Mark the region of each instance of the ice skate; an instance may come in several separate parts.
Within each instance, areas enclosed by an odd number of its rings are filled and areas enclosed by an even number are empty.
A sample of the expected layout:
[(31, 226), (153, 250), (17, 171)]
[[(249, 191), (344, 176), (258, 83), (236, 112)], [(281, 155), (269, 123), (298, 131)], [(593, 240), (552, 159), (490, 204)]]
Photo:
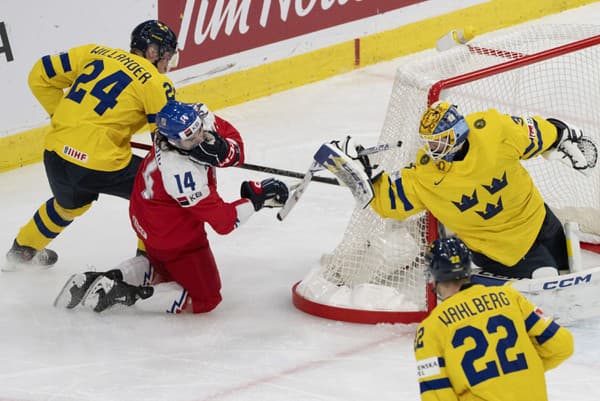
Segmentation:
[(39, 251), (31, 247), (20, 245), (15, 239), (11, 248), (6, 255), (6, 263), (2, 271), (13, 271), (26, 266), (37, 266), (50, 267), (56, 263), (58, 256), (56, 252), (50, 249), (45, 248)]
[(101, 312), (116, 304), (123, 304), (127, 306), (133, 305), (137, 300), (149, 298), (153, 293), (153, 287), (134, 286), (120, 280), (113, 280), (105, 276), (99, 276), (94, 281), (83, 298), (82, 305), (92, 309), (96, 312)]
[(70, 310), (80, 304), (85, 294), (95, 280), (100, 276), (104, 276), (116, 280), (122, 280), (122, 273), (119, 269), (114, 269), (106, 272), (89, 272), (74, 274), (68, 279), (56, 298), (54, 302), (54, 307), (64, 307)]

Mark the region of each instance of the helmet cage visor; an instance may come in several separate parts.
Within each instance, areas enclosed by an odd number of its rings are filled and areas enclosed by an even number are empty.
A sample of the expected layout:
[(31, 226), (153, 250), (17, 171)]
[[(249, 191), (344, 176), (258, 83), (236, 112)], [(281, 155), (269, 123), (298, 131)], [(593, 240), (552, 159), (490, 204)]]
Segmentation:
[(425, 150), (428, 155), (435, 160), (441, 159), (452, 151), (457, 142), (457, 137), (453, 128), (436, 134), (421, 134), (421, 138), (425, 144)]
[(458, 145), (464, 142), (469, 132), (468, 126), (463, 116), (460, 114), (455, 106), (445, 102), (438, 102), (430, 107), (424, 114), (422, 119), (419, 133), (421, 138), (424, 143), (427, 154), (435, 160), (443, 159), (451, 161), (451, 155), (458, 150)]

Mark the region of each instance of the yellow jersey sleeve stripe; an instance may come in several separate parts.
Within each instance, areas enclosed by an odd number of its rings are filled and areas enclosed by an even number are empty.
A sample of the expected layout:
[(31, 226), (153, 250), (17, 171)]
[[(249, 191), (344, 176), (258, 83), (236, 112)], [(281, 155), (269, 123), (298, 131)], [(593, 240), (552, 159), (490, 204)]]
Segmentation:
[(56, 76), (56, 72), (52, 64), (51, 56), (47, 55), (41, 58), (42, 64), (45, 72), (48, 78), (52, 78)]
[(529, 313), (531, 314), (526, 318), (525, 322), (526, 330), (529, 332), (534, 325), (540, 320), (540, 316), (533, 311), (533, 312)]
[(399, 198), (402, 201), (404, 208), (405, 211), (409, 211), (413, 209), (414, 207), (406, 197), (402, 183), (402, 179), (400, 176), (394, 183), (396, 187), (396, 191)]
[(431, 380), (423, 381), (419, 383), (420, 391), (421, 394), (428, 391), (434, 390), (438, 390), (452, 387), (449, 378), (440, 378)]
[[(537, 148), (531, 155), (527, 156), (527, 158), (531, 158), (538, 154), (543, 148), (543, 138), (541, 132), (537, 123), (534, 119), (533, 121), (533, 125), (535, 129), (537, 140)], [(526, 155), (532, 150), (535, 145), (535, 140), (534, 142), (533, 137), (531, 143), (524, 152), (524, 155)]]
[(66, 74), (66, 72), (70, 72), (72, 69), (69, 56), (68, 53), (61, 53), (59, 56), (63, 70)]
[(560, 328), (560, 327), (557, 323), (553, 322), (551, 322), (549, 326), (543, 331), (541, 335), (537, 336), (536, 339), (539, 345), (543, 345), (544, 343), (552, 338)]
[(156, 114), (154, 113), (152, 114), (147, 114), (147, 122), (150, 123), (155, 123), (156, 121)]
[(390, 206), (391, 210), (395, 210), (396, 208), (396, 203), (395, 196), (393, 191), (391, 178), (388, 176), (387, 178), (388, 182), (388, 194), (390, 201)]

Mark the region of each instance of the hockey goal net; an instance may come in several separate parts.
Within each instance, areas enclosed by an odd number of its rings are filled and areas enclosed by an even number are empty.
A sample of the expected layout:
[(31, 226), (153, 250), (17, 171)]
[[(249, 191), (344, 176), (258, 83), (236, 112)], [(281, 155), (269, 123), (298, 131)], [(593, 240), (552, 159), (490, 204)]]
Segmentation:
[[(378, 143), (404, 142), (401, 148), (376, 155), (374, 159), (388, 171), (394, 171), (412, 162), (421, 144), (417, 133), (420, 117), (428, 105), (439, 99), (457, 104), (463, 114), (493, 108), (510, 115), (536, 115), (563, 119), (581, 127), (596, 143), (600, 143), (600, 25), (538, 25), (508, 29), (478, 37), (468, 43), (442, 52), (430, 50), (411, 57), (398, 68), (384, 124)], [(331, 253), (322, 257), (321, 266), (312, 270), (293, 289), (293, 302), (300, 310), (329, 319), (364, 323), (395, 322), (407, 323), (421, 321), (436, 303), (426, 285), (424, 254), (427, 243), (437, 237), (437, 223), (426, 212), (401, 222), (377, 217), (371, 208), (354, 210), (341, 242)], [(595, 168), (589, 178), (561, 163), (538, 157), (523, 163), (532, 176), (546, 202), (555, 210), (560, 218), (564, 211), (581, 220), (582, 228), (600, 220), (597, 216), (600, 210), (600, 168)], [(596, 227), (584, 230), (600, 232)]]

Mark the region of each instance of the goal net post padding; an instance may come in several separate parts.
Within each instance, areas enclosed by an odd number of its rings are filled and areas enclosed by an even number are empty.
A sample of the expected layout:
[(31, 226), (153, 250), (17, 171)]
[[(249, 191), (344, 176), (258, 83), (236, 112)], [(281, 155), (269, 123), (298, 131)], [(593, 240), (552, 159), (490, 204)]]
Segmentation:
[[(457, 105), (463, 114), (494, 108), (501, 112), (513, 115), (537, 115), (565, 120), (581, 127), (596, 143), (600, 143), (600, 25), (539, 25), (511, 28), (477, 37), (468, 43), (442, 52), (431, 50), (408, 57), (398, 68), (381, 134), (377, 143), (394, 143), (401, 140), (404, 146), (371, 157), (374, 163), (379, 163), (388, 171), (397, 170), (413, 162), (418, 149), (422, 146), (418, 133), (420, 117), (428, 105), (441, 98)], [(308, 313), (336, 320), (364, 323), (408, 323), (421, 321), (435, 305), (435, 299), (428, 287), (425, 271), (424, 251), (428, 243), (437, 237), (438, 226), (435, 220), (426, 212), (402, 221), (381, 218), (369, 208), (355, 209), (341, 241), (331, 253), (323, 255), (320, 266), (314, 268), (293, 289), (293, 302), (300, 309)], [(600, 211), (600, 173), (598, 168), (588, 177), (559, 162), (538, 157), (523, 162), (546, 202), (559, 215), (580, 215), (585, 221), (590, 211)]]

